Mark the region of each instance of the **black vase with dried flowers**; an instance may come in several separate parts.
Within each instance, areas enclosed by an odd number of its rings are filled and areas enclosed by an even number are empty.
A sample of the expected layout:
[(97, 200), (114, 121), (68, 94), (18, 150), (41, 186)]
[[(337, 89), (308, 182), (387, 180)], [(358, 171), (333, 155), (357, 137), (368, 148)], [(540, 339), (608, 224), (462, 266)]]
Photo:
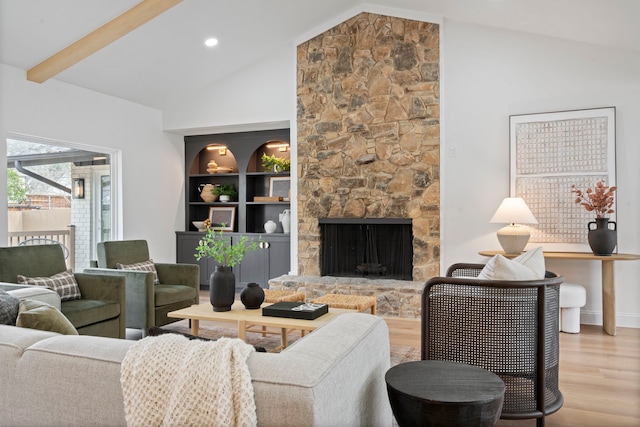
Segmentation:
[(581, 205), (589, 212), (595, 212), (596, 216), (595, 221), (588, 222), (588, 241), (594, 255), (605, 256), (610, 256), (617, 245), (617, 225), (615, 221), (610, 221), (606, 215), (616, 212), (613, 208), (614, 202), (614, 194), (617, 189), (617, 186), (607, 186), (603, 180), (599, 180), (596, 184), (594, 188), (588, 188), (584, 192), (572, 185), (572, 191), (577, 197), (574, 202)]

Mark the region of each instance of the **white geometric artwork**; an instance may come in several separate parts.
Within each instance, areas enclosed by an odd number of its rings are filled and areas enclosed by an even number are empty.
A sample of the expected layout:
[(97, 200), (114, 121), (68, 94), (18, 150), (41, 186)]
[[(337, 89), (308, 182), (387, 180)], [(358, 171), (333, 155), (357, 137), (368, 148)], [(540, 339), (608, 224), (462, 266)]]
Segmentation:
[[(544, 243), (545, 250), (572, 251), (589, 250), (587, 239), (589, 222), (595, 219), (594, 215), (575, 203), (575, 196), (571, 191), (572, 184), (584, 191), (601, 179), (609, 186), (615, 186), (615, 107), (510, 116), (510, 196), (523, 198), (538, 221), (538, 224), (529, 226), (531, 234), (530, 243)], [(615, 213), (609, 219), (615, 221)]]

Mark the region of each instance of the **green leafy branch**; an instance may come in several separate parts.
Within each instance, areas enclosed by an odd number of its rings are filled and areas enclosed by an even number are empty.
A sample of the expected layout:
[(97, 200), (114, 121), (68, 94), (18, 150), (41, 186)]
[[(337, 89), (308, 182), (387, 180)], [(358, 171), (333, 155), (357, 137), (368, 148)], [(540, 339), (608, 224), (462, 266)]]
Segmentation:
[[(206, 234), (199, 242), (194, 255), (197, 261), (203, 258), (213, 258), (219, 265), (233, 267), (241, 262), (245, 255), (250, 250), (258, 250), (258, 242), (252, 242), (248, 244), (250, 239), (246, 236), (241, 236), (236, 244), (231, 244), (231, 237), (225, 236), (222, 230), (217, 231), (209, 227)], [(223, 222), (222, 227), (226, 226)]]

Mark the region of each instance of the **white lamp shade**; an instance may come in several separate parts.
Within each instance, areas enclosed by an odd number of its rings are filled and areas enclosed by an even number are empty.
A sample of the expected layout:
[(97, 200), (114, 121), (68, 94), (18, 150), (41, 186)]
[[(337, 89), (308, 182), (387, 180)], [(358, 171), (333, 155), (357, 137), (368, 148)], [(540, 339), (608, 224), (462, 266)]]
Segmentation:
[(508, 197), (510, 198), (505, 198), (494, 214), (489, 223), (500, 223), (513, 224), (517, 223), (522, 224), (537, 224), (538, 222), (528, 207), (524, 200), (520, 197)]

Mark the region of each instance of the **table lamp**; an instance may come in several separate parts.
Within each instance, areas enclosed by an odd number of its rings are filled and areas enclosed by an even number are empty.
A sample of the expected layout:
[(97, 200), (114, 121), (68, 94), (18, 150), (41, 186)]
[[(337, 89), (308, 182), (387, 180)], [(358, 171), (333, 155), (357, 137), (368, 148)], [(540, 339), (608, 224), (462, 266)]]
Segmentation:
[(527, 228), (518, 224), (537, 224), (538, 222), (523, 199), (519, 197), (509, 197), (504, 199), (489, 222), (492, 223), (505, 223), (509, 224), (498, 231), (497, 236), (500, 244), (507, 255), (517, 255), (521, 253), (529, 240), (530, 234)]

